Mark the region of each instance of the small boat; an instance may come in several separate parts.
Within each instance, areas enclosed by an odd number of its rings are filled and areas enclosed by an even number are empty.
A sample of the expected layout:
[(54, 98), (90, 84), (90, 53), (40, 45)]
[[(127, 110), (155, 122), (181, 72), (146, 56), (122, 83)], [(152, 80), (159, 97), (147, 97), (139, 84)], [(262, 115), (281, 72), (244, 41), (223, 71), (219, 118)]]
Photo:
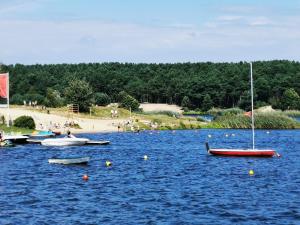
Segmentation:
[(275, 150), (265, 149), (256, 149), (255, 146), (255, 133), (254, 114), (253, 93), (253, 81), (252, 68), (252, 64), (250, 61), (250, 70), (251, 98), (251, 111), (244, 114), (247, 116), (251, 116), (252, 139), (252, 149), (222, 149), (224, 148), (218, 149), (210, 149), (208, 143), (206, 143), (206, 146), (207, 152), (213, 155), (222, 156), (229, 156), (250, 157), (267, 157), (280, 156)]
[(41, 142), (42, 145), (47, 146), (78, 146), (85, 145), (89, 140), (90, 139), (82, 138), (78, 138), (74, 137), (70, 138), (64, 137), (66, 138), (54, 138), (46, 139), (42, 141)]
[(206, 146), (207, 152), (213, 155), (222, 156), (228, 156), (247, 157), (272, 157), (277, 155), (275, 150), (263, 149), (210, 149), (208, 143), (206, 143)]
[(87, 164), (89, 162), (90, 158), (91, 157), (82, 157), (78, 158), (54, 158), (48, 159), (48, 162), (51, 164), (62, 164), (66, 165), (75, 164)]
[(4, 135), (3, 138), (3, 140), (8, 140), (12, 142), (13, 143), (18, 144), (22, 144), (27, 143), (27, 139), (29, 138), (28, 136), (18, 135)]
[(36, 131), (34, 132), (30, 135), (28, 136), (31, 138), (45, 138), (54, 137), (55, 135), (56, 134), (51, 131)]

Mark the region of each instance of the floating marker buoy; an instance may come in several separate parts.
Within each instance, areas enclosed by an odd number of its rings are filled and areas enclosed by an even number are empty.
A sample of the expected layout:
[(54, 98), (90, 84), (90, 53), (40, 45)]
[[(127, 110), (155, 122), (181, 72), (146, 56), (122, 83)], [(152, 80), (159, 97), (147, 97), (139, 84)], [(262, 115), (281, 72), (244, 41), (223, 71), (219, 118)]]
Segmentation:
[(228, 137), (230, 135), (227, 134), (224, 136)]
[(112, 163), (111, 162), (107, 160), (106, 163), (107, 168), (108, 167), (112, 166)]
[(254, 171), (253, 170), (249, 170), (249, 175), (252, 176), (254, 175)]
[(235, 134), (232, 134), (232, 136), (235, 136)]
[(146, 155), (145, 154), (143, 158), (145, 159), (143, 160), (148, 160), (148, 156)]
[(87, 181), (89, 179), (88, 175), (84, 174), (86, 175), (83, 175), (82, 179), (85, 181)]
[(269, 134), (271, 132), (268, 131), (265, 133)]
[(208, 137), (211, 138), (213, 136), (209, 134)]

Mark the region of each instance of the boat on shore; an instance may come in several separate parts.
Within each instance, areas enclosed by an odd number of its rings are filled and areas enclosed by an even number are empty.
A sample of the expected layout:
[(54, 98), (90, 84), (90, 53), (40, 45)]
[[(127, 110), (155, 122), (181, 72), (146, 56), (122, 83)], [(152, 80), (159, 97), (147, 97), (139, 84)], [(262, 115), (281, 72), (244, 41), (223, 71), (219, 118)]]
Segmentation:
[(85, 165), (83, 164), (88, 164), (88, 163), (90, 159), (90, 157), (78, 157), (80, 158), (76, 157), (78, 158), (54, 158), (48, 159), (48, 163), (53, 164), (61, 164), (65, 165), (80, 164)]
[(66, 137), (64, 138), (54, 138), (46, 139), (42, 141), (41, 142), (42, 145), (47, 146), (78, 146), (85, 145), (89, 140), (90, 139), (82, 138), (70, 137)]

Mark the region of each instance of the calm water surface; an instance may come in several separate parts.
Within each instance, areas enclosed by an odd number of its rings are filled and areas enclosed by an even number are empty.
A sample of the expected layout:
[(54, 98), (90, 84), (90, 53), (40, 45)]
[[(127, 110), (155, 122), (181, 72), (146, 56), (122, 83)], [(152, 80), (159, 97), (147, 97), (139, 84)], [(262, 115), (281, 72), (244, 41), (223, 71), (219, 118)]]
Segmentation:
[[(130, 133), (88, 134), (79, 136), (95, 139), (110, 140), (112, 144), (108, 146), (69, 147), (61, 148), (32, 145), (19, 146), (14, 148), (0, 149), (0, 163), (1, 167), (0, 186), (0, 224), (223, 224), (300, 224), (300, 130), (257, 131), (257, 147), (274, 148), (281, 154), (282, 158), (239, 158), (217, 157), (207, 155), (204, 144), (207, 139), (212, 147), (250, 147), (250, 130), (193, 130), (189, 131), (177, 131)], [(47, 159), (56, 156), (92, 156), (89, 166), (67, 166), (48, 164)], [(105, 167), (105, 160), (110, 160), (114, 165), (110, 168)], [(85, 183), (82, 179), (82, 174), (88, 174), (90, 179)], [(254, 170), (255, 176), (247, 175), (250, 169)], [(142, 160), (145, 153), (150, 158), (146, 161)]]

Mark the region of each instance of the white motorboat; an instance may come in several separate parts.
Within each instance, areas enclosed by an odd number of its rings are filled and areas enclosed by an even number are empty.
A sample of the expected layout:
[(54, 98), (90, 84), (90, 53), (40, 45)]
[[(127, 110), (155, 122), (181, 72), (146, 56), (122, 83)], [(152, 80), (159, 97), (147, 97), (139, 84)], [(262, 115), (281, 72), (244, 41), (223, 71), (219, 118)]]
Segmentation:
[(90, 158), (91, 157), (82, 157), (78, 158), (54, 158), (48, 159), (48, 162), (51, 164), (62, 164), (66, 165), (71, 164), (87, 164), (89, 162)]
[(70, 138), (66, 137), (64, 138), (54, 138), (46, 139), (42, 141), (41, 142), (42, 145), (47, 146), (79, 146), (84, 145), (90, 140), (85, 138), (80, 138), (72, 137)]
[(3, 138), (3, 140), (8, 140), (12, 142), (13, 143), (17, 143), (19, 144), (23, 143), (27, 143), (26, 142), (29, 137), (28, 136), (18, 135), (4, 135)]

